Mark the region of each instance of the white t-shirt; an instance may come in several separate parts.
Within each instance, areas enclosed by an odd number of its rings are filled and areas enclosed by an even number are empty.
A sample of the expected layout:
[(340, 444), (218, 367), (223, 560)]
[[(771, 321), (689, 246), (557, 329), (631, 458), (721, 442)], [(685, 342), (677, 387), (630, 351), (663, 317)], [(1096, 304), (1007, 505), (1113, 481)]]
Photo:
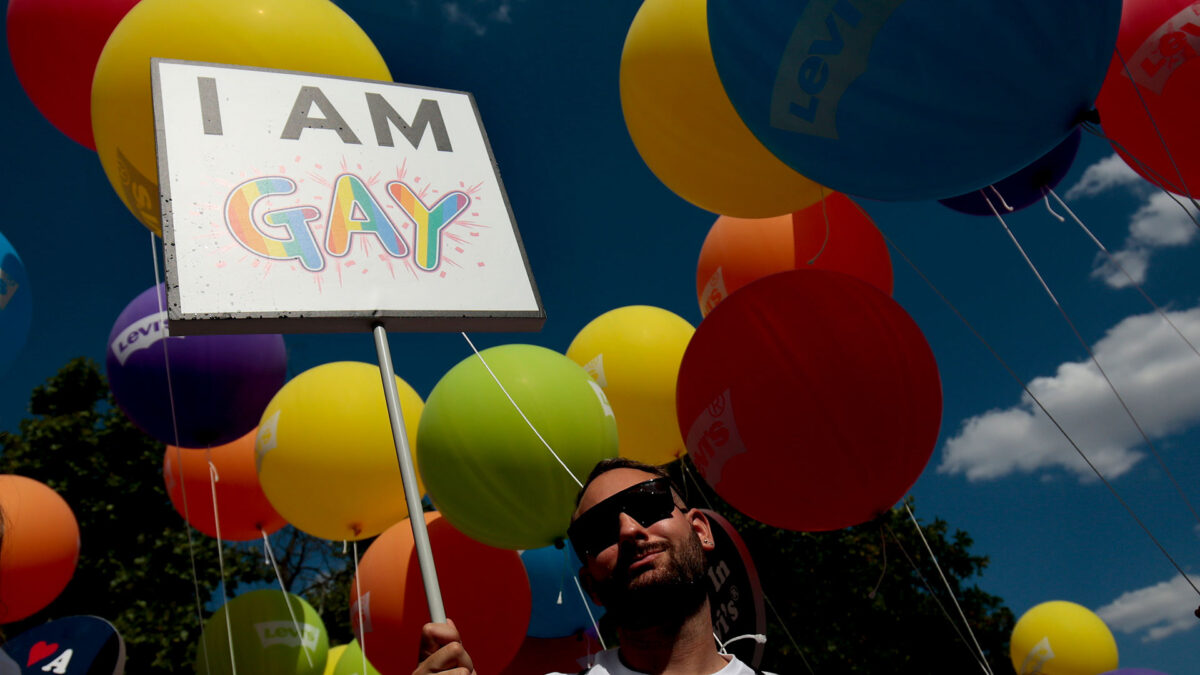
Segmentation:
[[(586, 671), (587, 675), (646, 675), (637, 671), (630, 670), (620, 660), (617, 647), (597, 654), (595, 666)], [(754, 670), (733, 656), (729, 656), (730, 660), (726, 666), (712, 675), (754, 675)], [(563, 673), (551, 673), (550, 675), (576, 675)]]

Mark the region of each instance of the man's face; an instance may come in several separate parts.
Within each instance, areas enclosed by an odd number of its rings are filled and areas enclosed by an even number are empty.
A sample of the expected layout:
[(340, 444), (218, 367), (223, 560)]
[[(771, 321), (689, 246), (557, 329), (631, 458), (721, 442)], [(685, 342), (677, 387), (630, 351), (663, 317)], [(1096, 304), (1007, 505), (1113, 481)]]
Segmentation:
[[(619, 521), (616, 541), (605, 548), (589, 553), (584, 560), (583, 579), (594, 599), (605, 607), (622, 628), (634, 628), (645, 625), (659, 625), (687, 617), (702, 605), (706, 596), (704, 551), (712, 549), (710, 525), (704, 515), (693, 509), (684, 511), (676, 507), (663, 519), (644, 525), (626, 513), (613, 514)], [(622, 468), (603, 473), (588, 486), (575, 513), (576, 518), (607, 499), (657, 476), (636, 469)]]

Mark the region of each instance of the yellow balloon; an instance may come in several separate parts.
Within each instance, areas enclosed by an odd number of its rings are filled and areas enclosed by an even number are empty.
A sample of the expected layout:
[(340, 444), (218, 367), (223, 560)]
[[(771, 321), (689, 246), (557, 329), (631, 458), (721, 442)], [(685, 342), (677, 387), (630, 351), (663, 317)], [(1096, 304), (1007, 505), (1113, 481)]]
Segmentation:
[[(276, 394), (263, 413), (256, 441), (259, 478), (265, 495), (277, 511), (294, 526), (310, 534), (332, 540), (358, 540), (374, 536), (408, 515), (379, 369), (374, 365), (356, 362), (336, 362), (315, 367), (293, 378)], [(399, 377), (396, 381), (411, 454), (415, 448), (416, 433), (424, 405), (419, 395)]]
[(613, 410), (619, 439), (619, 455), (651, 464), (665, 464), (683, 456), (687, 452), (676, 418), (675, 390), (681, 359), (695, 329), (686, 320), (666, 310), (649, 306), (627, 306), (610, 311), (596, 318), (581, 330), (567, 350), (566, 355), (584, 368), (602, 388)]
[(120, 198), (141, 222), (156, 233), (161, 234), (160, 212), (149, 59), (156, 57), (241, 65), (391, 81), (390, 71), (372, 41), (353, 20), (329, 0), (143, 0), (131, 9), (111, 34), (99, 58), (94, 75), (91, 106), (93, 132), (102, 167)]
[(327, 656), (325, 670), (323, 675), (334, 675), (335, 670), (338, 662), (347, 648), (347, 645), (337, 645), (339, 646), (330, 647)]
[(1118, 653), (1114, 637), (1104, 622), (1095, 614), (1083, 606), (1068, 601), (1051, 601), (1037, 605), (1026, 612), (1017, 622), (1011, 639), (1010, 654), (1014, 668), (1019, 675), (1099, 675), (1118, 668)]
[(748, 218), (765, 218), (793, 212), (818, 202), (821, 187), (788, 167), (761, 144), (742, 121), (725, 94), (710, 50), (705, 0), (645, 0), (627, 32), (620, 67), (620, 96), (626, 124), (635, 146), (653, 173), (671, 190), (694, 205), (719, 214)]

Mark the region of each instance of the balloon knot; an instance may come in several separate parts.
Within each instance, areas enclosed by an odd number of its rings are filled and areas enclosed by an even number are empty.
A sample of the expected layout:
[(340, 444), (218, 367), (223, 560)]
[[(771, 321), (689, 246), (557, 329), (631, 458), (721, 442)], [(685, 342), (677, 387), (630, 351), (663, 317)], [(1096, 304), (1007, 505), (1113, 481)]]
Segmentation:
[(1081, 112), (1076, 121), (1076, 124), (1089, 123), (1096, 125), (1100, 125), (1100, 112), (1095, 108)]
[(554, 540), (553, 544), (555, 548), (560, 550), (565, 548), (565, 538), (559, 537)]

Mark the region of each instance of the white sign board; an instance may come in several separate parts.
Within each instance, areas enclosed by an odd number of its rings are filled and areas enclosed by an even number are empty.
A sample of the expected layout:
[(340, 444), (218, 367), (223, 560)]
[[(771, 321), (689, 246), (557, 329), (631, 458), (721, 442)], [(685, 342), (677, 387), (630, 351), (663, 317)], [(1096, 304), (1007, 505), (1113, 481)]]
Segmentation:
[(223, 65), (153, 59), (152, 73), (171, 333), (343, 332), (369, 330), (377, 323), (399, 331), (538, 330), (545, 317), (503, 186), (472, 97), (468, 93), (380, 82)]

